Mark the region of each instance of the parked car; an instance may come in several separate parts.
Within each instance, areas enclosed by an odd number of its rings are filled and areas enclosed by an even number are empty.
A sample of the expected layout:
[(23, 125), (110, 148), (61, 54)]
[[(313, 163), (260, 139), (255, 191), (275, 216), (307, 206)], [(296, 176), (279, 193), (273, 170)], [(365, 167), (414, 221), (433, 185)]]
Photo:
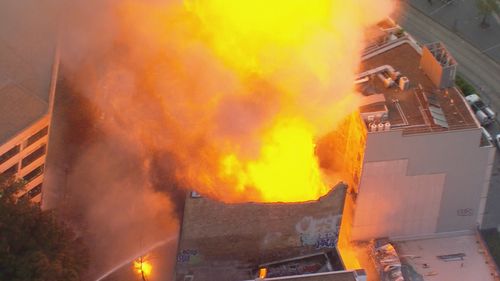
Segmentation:
[(492, 137), (490, 133), (483, 127), (481, 127), (482, 132), (486, 139), (491, 143), (493, 143), (494, 142)]
[(483, 102), (477, 94), (472, 94), (465, 97), (465, 98), (467, 102), (474, 112), (477, 118), (481, 125), (486, 125), (490, 124), (495, 121), (496, 115), (496, 113), (487, 105)]

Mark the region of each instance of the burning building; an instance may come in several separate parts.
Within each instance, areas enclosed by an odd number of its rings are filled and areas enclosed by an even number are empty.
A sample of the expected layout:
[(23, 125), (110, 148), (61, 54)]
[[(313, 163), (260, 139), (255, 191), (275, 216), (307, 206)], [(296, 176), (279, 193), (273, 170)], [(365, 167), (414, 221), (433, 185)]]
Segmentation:
[[(194, 189), (203, 196), (192, 193), (186, 203), (178, 253), (177, 276), (180, 280), (228, 280), (254, 278), (262, 266), (274, 278), (284, 278), (280, 275), (310, 273), (308, 279), (351, 280), (364, 278), (361, 272), (350, 270), (337, 251), (340, 244), (382, 237), (421, 237), (452, 232), (470, 233), (481, 221), (494, 151), (458, 90), (453, 85), (457, 63), (440, 43), (420, 47), (408, 36), (397, 37), (395, 26), (378, 26), (379, 35), (369, 39), (363, 54), (363, 30), (390, 13), (390, 1), (210, 1), (186, 0), (155, 4), (133, 1), (120, 2), (112, 12), (117, 22), (112, 47), (79, 65), (75, 77), (94, 77), (73, 82), (87, 92), (101, 112), (99, 119), (106, 132), (137, 150), (144, 174), (151, 172), (152, 154), (167, 154), (172, 181), (188, 189)], [(1, 173), (13, 173), (30, 181), (28, 195), (39, 199), (53, 90), (46, 66), (44, 76), (26, 66), (23, 71), (0, 75), (2, 119)], [(5, 64), (27, 66), (18, 56), (7, 55), (9, 47), (0, 56)], [(114, 44), (125, 47), (115, 53)], [(300, 203), (260, 203), (256, 202), (304, 202)]]
[(361, 271), (346, 271), (342, 260), (336, 248), (346, 191), (346, 185), (340, 184), (317, 201), (298, 203), (250, 203), (226, 204), (207, 198), (201, 197), (194, 192), (189, 195), (186, 202), (178, 253), (175, 280), (248, 280), (256, 277), (260, 268), (265, 268), (267, 277), (298, 276), (308, 274), (330, 275), (337, 271), (343, 271), (336, 276), (344, 279), (327, 279), (331, 280), (359, 280), (365, 274)]
[[(177, 267), (177, 280), (216, 280), (210, 274), (228, 276), (236, 268), (256, 278), (258, 266), (280, 263), (275, 261), (313, 253), (319, 249), (303, 243), (309, 241), (303, 238), (298, 217), (307, 217), (310, 225), (325, 225), (324, 217), (333, 215), (342, 220), (341, 227), (334, 232), (337, 239), (330, 245), (346, 257), (352, 241), (368, 241), (382, 237), (396, 241), (396, 248), (409, 254), (406, 245), (418, 243), (425, 245), (434, 243), (434, 238), (451, 247), (441, 249), (442, 253), (459, 250), (458, 244), (477, 240), (474, 233), (481, 224), (495, 149), (483, 134), (480, 126), (461, 93), (453, 84), (457, 63), (441, 44), (419, 46), (410, 35), (402, 33), (389, 39), (387, 33), (383, 33), (386, 38), (366, 49), (362, 59), (362, 67), (357, 77), (356, 86), (361, 96), (359, 110), (346, 118), (335, 130), (318, 141), (316, 149), (322, 170), (343, 171), (341, 177), (345, 182), (317, 201), (298, 204), (284, 204), (262, 205), (251, 203), (240, 205), (226, 205), (203, 198), (188, 198), (182, 227)], [(463, 274), (473, 274), (474, 268), (490, 273), (488, 267), (474, 266), (488, 260), (488, 254), (475, 255), (474, 251), (485, 252), (481, 245), (469, 252), (471, 269)], [(447, 266), (436, 265), (444, 276), (452, 276)], [(315, 246), (321, 245), (326, 233), (320, 233), (315, 237)], [(289, 280), (310, 280), (305, 277), (295, 277), (290, 273)], [(341, 280), (332, 275), (317, 280)], [(363, 277), (354, 272), (348, 281)], [(424, 269), (422, 274), (438, 274)], [(309, 272), (313, 281), (316, 272)], [(403, 260), (408, 265), (416, 262)], [(329, 273), (343, 268), (332, 268)], [(301, 267), (299, 262), (293, 268)]]

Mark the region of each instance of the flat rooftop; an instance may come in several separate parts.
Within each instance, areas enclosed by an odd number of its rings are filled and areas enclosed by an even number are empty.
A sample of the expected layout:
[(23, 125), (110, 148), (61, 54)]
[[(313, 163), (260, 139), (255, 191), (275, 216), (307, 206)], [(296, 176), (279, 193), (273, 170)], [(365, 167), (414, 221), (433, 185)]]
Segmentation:
[(379, 46), (384, 44), (392, 37), (397, 37), (402, 29), (392, 19), (386, 18), (375, 25), (365, 28), (364, 34), (365, 46), (365, 51), (367, 51), (375, 49)]
[(326, 273), (310, 274), (298, 276), (281, 277), (275, 278), (253, 279), (247, 281), (256, 281), (254, 280), (264, 281), (268, 280), (269, 281), (276, 280), (276, 281), (280, 280), (289, 281), (356, 281), (356, 273), (353, 271), (341, 271), (339, 272), (330, 272)]
[(284, 277), (307, 274), (313, 274), (344, 270), (345, 268), (338, 253), (335, 249), (317, 253), (284, 260), (259, 265), (259, 268), (266, 268), (267, 272), (266, 277), (269, 278)]
[[(376, 95), (382, 95), (385, 101), (360, 107), (360, 113), (366, 113), (383, 110), (384, 105), (387, 109), (387, 120), (391, 125), (391, 129), (402, 129), (404, 134), (424, 133), (477, 128), (478, 126), (461, 93), (455, 88), (438, 89), (419, 66), (421, 56), (415, 44), (404, 37), (370, 52), (362, 62), (360, 74), (382, 66), (388, 65), (409, 79), (409, 89), (401, 90), (397, 85), (389, 88), (385, 87), (383, 82), (375, 75), (367, 76), (364, 82), (358, 83), (357, 88), (366, 98)], [(444, 125), (435, 119), (436, 114), (440, 115), (440, 119), (445, 119)]]
[(494, 281), (494, 272), (493, 265), (489, 261), (485, 250), (476, 236), (472, 235), (451, 236), (447, 237), (406, 241), (394, 243), (400, 257), (404, 260), (403, 263), (408, 264), (412, 268), (414, 280), (433, 281), (445, 281), (468, 280)]
[(56, 25), (53, 17), (45, 16), (44, 12), (48, 4), (42, 1), (30, 0), (26, 1), (3, 1), (0, 5), (0, 145), (9, 140), (27, 127), (47, 114), (49, 106), (49, 93), (56, 42)]

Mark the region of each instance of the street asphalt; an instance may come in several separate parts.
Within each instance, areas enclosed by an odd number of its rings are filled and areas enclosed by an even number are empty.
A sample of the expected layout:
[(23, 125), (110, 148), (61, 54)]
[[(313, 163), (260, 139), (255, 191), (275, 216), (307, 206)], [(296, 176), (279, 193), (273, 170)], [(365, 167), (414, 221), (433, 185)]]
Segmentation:
[[(467, 41), (453, 30), (453, 25), (447, 28), (445, 22), (451, 22), (467, 13), (462, 10), (474, 0), (459, 0), (442, 8), (442, 1), (434, 0), (432, 6), (425, 0), (409, 0), (401, 3), (401, 7), (404, 11), (398, 15), (396, 19), (405, 30), (414, 36), (419, 43), (424, 44), (439, 41), (443, 42), (452, 55), (458, 62), (458, 72), (477, 89), (483, 100), (491, 105), (496, 112), (500, 112), (500, 65), (489, 56)], [(496, 227), (500, 225), (500, 156), (497, 150), (491, 180), (483, 223), (484, 228)], [(486, 35), (479, 36), (485, 40), (474, 44), (495, 44), (491, 39), (500, 41), (500, 27), (499, 34), (488, 39)], [(497, 123), (490, 125), (488, 129), (493, 136), (500, 132), (500, 124), (497, 116)], [(444, 23), (436, 22), (435, 17)], [(490, 23), (497, 19), (490, 18)], [(454, 10), (458, 15), (453, 16)], [(470, 29), (473, 29), (471, 20)]]
[(489, 56), (500, 64), (500, 15), (494, 14), (487, 16), (486, 21), (489, 25), (486, 29), (480, 25), (484, 17), (479, 12), (476, 6), (476, 1), (470, 0), (455, 0), (451, 1), (435, 0), (407, 0), (412, 6), (429, 17), (436, 22), (440, 24), (453, 32), (457, 35), (470, 43), (483, 53)]

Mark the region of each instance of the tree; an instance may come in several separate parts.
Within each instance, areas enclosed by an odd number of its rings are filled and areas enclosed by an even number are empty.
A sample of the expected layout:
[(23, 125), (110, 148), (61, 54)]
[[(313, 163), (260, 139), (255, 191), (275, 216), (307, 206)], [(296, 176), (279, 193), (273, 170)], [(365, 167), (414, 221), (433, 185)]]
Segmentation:
[(11, 281), (77, 281), (82, 279), (82, 275), (88, 267), (88, 252), (83, 243), (66, 224), (57, 219), (54, 212), (41, 210), (38, 205), (30, 202), (28, 198), (17, 198), (16, 193), (25, 186), (24, 182), (19, 180), (0, 178), (0, 280)]
[(500, 7), (496, 0), (476, 0), (476, 5), (479, 11), (479, 14), (483, 16), (481, 23), (480, 22), (481, 27), (485, 28), (489, 27), (489, 24), (487, 20), (490, 15), (495, 12), (496, 13), (500, 12)]

